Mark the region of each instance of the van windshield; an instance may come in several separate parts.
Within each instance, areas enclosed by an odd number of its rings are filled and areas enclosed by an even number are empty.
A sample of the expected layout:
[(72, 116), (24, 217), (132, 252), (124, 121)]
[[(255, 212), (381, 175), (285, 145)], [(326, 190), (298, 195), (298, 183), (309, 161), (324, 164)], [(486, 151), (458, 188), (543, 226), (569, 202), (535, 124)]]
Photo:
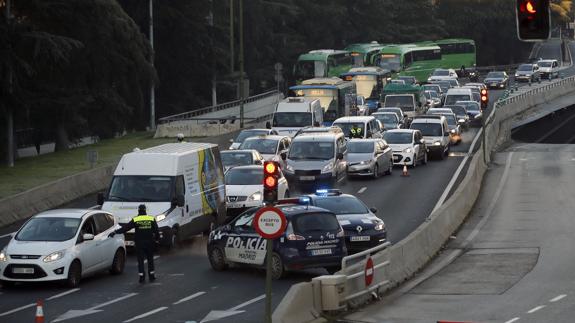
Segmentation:
[(439, 137), (442, 136), (442, 125), (438, 123), (412, 123), (410, 128), (413, 129), (420, 130), (423, 136), (435, 137)]
[(303, 127), (312, 125), (312, 114), (308, 112), (278, 112), (274, 114), (273, 121), (273, 127)]
[(470, 95), (465, 94), (461, 95), (457, 95), (451, 94), (453, 95), (448, 95), (445, 100), (444, 105), (450, 105), (454, 104), (458, 101), (470, 101), (471, 99)]
[(288, 159), (295, 160), (328, 160), (333, 159), (335, 154), (334, 149), (334, 143), (325, 141), (325, 142), (297, 141), (295, 141), (291, 144), (289, 152)]
[(171, 201), (172, 199), (174, 188), (174, 177), (162, 176), (114, 176), (112, 180), (108, 197), (109, 201), (147, 202), (164, 202)]
[(384, 106), (387, 107), (400, 107), (404, 112), (407, 111), (414, 111), (414, 106), (413, 97), (411, 96), (386, 96), (385, 98), (385, 102)]

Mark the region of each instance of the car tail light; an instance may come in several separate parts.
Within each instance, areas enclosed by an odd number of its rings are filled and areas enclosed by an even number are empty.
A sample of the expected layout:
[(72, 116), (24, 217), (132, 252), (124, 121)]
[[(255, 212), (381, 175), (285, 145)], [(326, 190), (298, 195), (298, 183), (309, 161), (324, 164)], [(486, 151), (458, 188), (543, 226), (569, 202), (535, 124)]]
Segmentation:
[(306, 240), (303, 236), (292, 233), (287, 235), (287, 240), (293, 241), (297, 241)]

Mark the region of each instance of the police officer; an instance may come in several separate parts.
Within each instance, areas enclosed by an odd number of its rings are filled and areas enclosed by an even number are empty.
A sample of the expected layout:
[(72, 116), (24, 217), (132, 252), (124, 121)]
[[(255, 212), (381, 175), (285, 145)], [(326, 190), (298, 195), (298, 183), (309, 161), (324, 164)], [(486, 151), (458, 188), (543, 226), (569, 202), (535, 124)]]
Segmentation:
[(362, 138), (362, 129), (360, 128), (355, 124), (354, 124), (351, 129), (350, 131), (351, 133), (351, 138)]
[(116, 233), (121, 234), (135, 228), (135, 235), (134, 239), (138, 262), (139, 280), (140, 284), (145, 282), (144, 265), (144, 259), (146, 258), (148, 262), (148, 271), (150, 283), (155, 280), (154, 263), (153, 253), (155, 244), (155, 241), (159, 239), (160, 233), (154, 217), (146, 214), (146, 206), (143, 204), (138, 206), (138, 215), (132, 219), (129, 223), (114, 232), (110, 233), (110, 237), (113, 237)]
[(183, 133), (178, 133), (177, 135), (177, 139), (178, 143), (184, 143), (187, 141), (183, 140), (186, 138), (185, 137)]

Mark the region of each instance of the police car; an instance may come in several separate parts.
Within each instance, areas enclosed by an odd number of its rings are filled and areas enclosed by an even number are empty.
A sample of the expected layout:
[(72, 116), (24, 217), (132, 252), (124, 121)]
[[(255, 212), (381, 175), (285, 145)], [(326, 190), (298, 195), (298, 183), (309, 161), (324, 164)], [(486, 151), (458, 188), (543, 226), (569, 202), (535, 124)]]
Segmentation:
[(302, 200), (308, 200), (310, 205), (326, 209), (335, 213), (340, 224), (344, 228), (346, 244), (349, 253), (359, 252), (376, 246), (385, 242), (387, 238), (387, 229), (383, 221), (374, 214), (378, 211), (374, 208), (369, 208), (359, 199), (352, 195), (344, 194), (339, 190), (333, 188), (328, 190), (319, 190), (314, 194), (301, 197)]
[[(285, 214), (287, 222), (287, 228), (283, 235), (273, 241), (272, 268), (272, 279), (280, 279), (288, 271), (312, 268), (325, 268), (330, 274), (340, 269), (342, 258), (347, 255), (343, 230), (339, 223), (335, 214), (324, 209), (308, 205), (297, 204), (299, 199), (285, 200), (277, 207)], [(228, 224), (221, 226), (210, 232), (207, 248), (210, 264), (214, 270), (219, 271), (226, 269), (230, 264), (244, 264), (259, 267), (265, 267), (266, 245), (267, 241), (259, 236), (252, 225), (255, 214), (259, 208), (257, 207), (248, 210), (238, 216)]]

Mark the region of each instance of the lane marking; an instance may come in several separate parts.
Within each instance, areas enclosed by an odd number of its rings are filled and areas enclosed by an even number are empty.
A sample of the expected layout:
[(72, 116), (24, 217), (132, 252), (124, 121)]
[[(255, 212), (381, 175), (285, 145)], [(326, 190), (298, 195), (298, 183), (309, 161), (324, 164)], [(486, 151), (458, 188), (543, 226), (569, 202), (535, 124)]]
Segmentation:
[(475, 146), (482, 133), (483, 129), (484, 128), (480, 128), (475, 137), (466, 155), (461, 162), (446, 188), (436, 204), (430, 214), (433, 214), (436, 210), (440, 208), (447, 198), (448, 195), (452, 188), (455, 184), (459, 176), (467, 162), (467, 161), (472, 153)]
[(177, 305), (181, 303), (185, 302), (200, 296), (204, 294), (206, 294), (206, 292), (202, 291), (181, 299), (173, 303), (173, 305)]
[(367, 187), (363, 187), (356, 193), (360, 194), (366, 191), (367, 189)]
[(515, 318), (509, 320), (504, 323), (512, 323), (518, 321), (520, 318), (519, 317), (515, 317)]
[(131, 293), (126, 295), (109, 301), (95, 306), (88, 309), (89, 310), (95, 310), (106, 306), (123, 300), (134, 296), (138, 295), (138, 293)]
[(186, 274), (182, 273), (173, 273), (175, 274), (170, 274), (170, 276), (183, 276)]
[(251, 304), (259, 301), (265, 298), (265, 294), (245, 302), (229, 309), (226, 311), (235, 311), (243, 307), (247, 306)]
[(565, 294), (561, 294), (563, 295), (560, 295), (548, 301), (551, 302), (556, 302), (566, 297), (567, 295)]
[(162, 311), (166, 310), (169, 307), (162, 307), (158, 308), (140, 315), (124, 321), (122, 322), (126, 323), (130, 322), (146, 317)]
[(12, 232), (12, 233), (5, 234), (0, 236), (0, 239), (8, 237), (14, 234), (16, 234), (16, 232)]
[(544, 308), (545, 307), (546, 307), (545, 305), (541, 305), (539, 306), (538, 306), (528, 311), (527, 314), (531, 314)]
[(76, 288), (53, 296), (46, 299), (47, 301), (59, 298), (78, 291), (80, 290), (80, 288)]

